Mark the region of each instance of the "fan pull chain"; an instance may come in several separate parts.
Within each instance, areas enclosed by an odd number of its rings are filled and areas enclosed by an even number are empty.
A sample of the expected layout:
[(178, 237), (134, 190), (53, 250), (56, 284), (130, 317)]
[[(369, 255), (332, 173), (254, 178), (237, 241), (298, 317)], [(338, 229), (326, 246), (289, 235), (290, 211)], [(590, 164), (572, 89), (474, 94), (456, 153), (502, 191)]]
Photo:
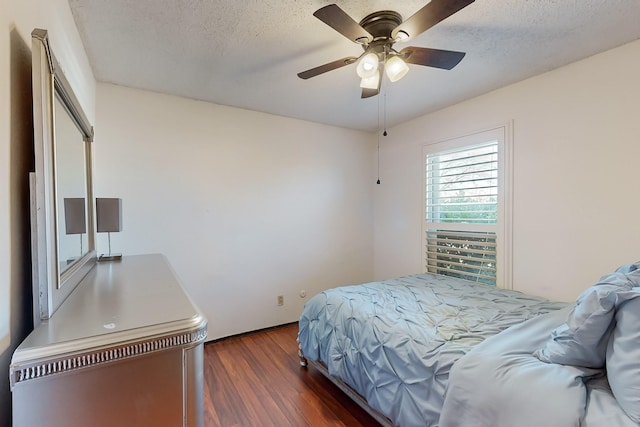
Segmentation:
[(383, 127), (384, 129), (383, 136), (385, 136), (385, 138), (388, 134), (386, 128), (386, 121), (387, 123), (386, 116), (386, 109), (387, 101), (386, 95), (387, 97), (386, 90), (385, 89), (384, 98), (383, 112), (384, 116), (383, 121)]
[(378, 162), (377, 169), (377, 174), (378, 176), (376, 184), (381, 184), (380, 177), (380, 99), (378, 96), (377, 123), (377, 164)]

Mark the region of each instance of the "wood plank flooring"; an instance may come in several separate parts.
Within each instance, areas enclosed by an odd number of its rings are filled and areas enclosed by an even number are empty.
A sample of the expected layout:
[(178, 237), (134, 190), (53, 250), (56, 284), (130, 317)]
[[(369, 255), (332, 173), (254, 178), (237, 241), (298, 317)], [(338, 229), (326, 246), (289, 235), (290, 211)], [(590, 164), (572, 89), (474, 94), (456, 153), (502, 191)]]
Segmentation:
[(313, 367), (300, 368), (297, 352), (297, 323), (260, 331), (205, 344), (204, 349), (204, 419), (206, 427), (303, 426), (320, 426), (379, 427), (377, 422)]

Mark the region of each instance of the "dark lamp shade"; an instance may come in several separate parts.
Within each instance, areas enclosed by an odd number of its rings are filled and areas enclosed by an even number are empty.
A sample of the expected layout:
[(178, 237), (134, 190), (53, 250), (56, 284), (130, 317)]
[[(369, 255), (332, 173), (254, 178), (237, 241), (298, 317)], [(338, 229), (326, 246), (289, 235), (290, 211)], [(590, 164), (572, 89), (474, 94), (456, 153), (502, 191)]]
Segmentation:
[(64, 198), (64, 207), (65, 227), (67, 235), (76, 234), (82, 234), (86, 233), (86, 219), (85, 198)]
[(96, 210), (97, 232), (120, 232), (122, 229), (122, 204), (120, 198), (96, 198)]

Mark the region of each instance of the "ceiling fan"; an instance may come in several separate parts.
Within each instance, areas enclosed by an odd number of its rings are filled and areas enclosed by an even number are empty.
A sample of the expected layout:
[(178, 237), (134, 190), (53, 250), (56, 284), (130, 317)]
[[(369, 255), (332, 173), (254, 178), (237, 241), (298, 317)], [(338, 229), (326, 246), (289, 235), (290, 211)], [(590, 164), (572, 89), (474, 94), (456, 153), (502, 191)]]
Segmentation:
[(395, 11), (385, 10), (371, 13), (357, 23), (335, 3), (318, 9), (313, 15), (338, 32), (352, 41), (361, 45), (364, 51), (359, 57), (351, 56), (339, 59), (299, 73), (298, 76), (303, 79), (308, 79), (332, 70), (357, 62), (357, 74), (361, 78), (362, 98), (374, 96), (379, 93), (384, 68), (390, 81), (395, 82), (404, 76), (409, 70), (407, 63), (449, 70), (456, 66), (466, 53), (453, 51), (409, 46), (399, 51), (393, 48), (394, 43), (407, 41), (423, 32), (472, 3), (475, 0), (433, 0), (403, 22), (401, 15)]

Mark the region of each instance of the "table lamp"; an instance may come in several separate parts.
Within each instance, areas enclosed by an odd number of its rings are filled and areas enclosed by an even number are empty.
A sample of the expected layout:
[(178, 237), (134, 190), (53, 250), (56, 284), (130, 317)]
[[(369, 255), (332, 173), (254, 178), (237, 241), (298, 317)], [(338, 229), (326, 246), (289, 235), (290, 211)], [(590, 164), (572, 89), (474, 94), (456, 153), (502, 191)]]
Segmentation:
[(121, 260), (122, 256), (120, 253), (114, 254), (111, 252), (110, 233), (113, 232), (120, 232), (122, 229), (122, 204), (120, 198), (96, 198), (96, 209), (97, 233), (108, 232), (108, 241), (109, 253), (100, 255), (97, 261), (116, 261)]

